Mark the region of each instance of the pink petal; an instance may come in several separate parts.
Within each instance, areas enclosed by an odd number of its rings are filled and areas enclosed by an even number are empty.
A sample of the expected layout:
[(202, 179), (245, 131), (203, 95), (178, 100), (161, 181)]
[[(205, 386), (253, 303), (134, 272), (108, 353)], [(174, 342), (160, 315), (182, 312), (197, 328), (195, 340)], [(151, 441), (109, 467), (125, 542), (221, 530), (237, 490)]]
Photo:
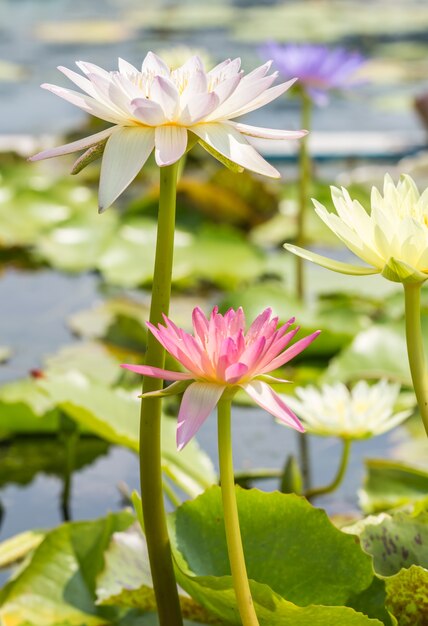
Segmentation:
[(131, 101), (131, 110), (135, 116), (145, 124), (152, 126), (157, 126), (165, 122), (165, 115), (160, 105), (155, 101), (144, 98), (137, 98)]
[(179, 102), (179, 94), (177, 89), (170, 79), (160, 76), (156, 76), (153, 80), (151, 88), (151, 99), (157, 102), (161, 106), (166, 118), (166, 121), (171, 121), (175, 118), (178, 112)]
[(74, 152), (87, 149), (89, 147), (93, 146), (107, 138), (108, 138), (116, 127), (110, 127), (110, 128), (85, 138), (54, 148), (45, 150), (29, 158), (29, 161), (35, 161), (60, 156)]
[(238, 382), (248, 371), (248, 366), (241, 362), (233, 364), (226, 369), (225, 374), (226, 381), (230, 384), (234, 384)]
[(314, 341), (321, 331), (319, 330), (312, 334), (298, 341), (294, 344), (282, 354), (274, 359), (265, 367), (259, 373), (262, 374), (272, 371), (288, 362), (293, 358), (299, 354)]
[(195, 336), (197, 336), (200, 340), (202, 348), (205, 343), (206, 334), (208, 331), (208, 321), (204, 313), (199, 307), (195, 307), (192, 313), (192, 319), (194, 331)]
[(283, 422), (285, 424), (303, 433), (304, 429), (297, 417), (290, 408), (286, 405), (278, 394), (266, 383), (259, 380), (253, 380), (252, 382), (240, 385), (246, 392), (259, 406), (267, 411)]
[(215, 123), (199, 124), (192, 127), (192, 131), (204, 141), (218, 152), (233, 162), (245, 168), (255, 172), (269, 177), (276, 178), (280, 177), (279, 172), (266, 161), (261, 156), (247, 141), (239, 132), (234, 129), (229, 124), (220, 123)]
[(108, 208), (133, 180), (145, 163), (154, 147), (154, 129), (147, 127), (136, 127), (117, 127), (108, 140), (104, 151), (101, 169), (99, 192), (99, 208), (100, 212)]
[(178, 417), (177, 436), (177, 444), (178, 450), (182, 449), (196, 433), (219, 401), (224, 390), (225, 386), (208, 383), (196, 382), (190, 385), (184, 393)]
[(155, 130), (155, 156), (156, 162), (160, 167), (170, 165), (180, 159), (183, 155), (187, 146), (187, 131), (185, 128), (178, 126), (158, 126)]
[(139, 374), (152, 377), (170, 381), (181, 380), (190, 380), (194, 377), (189, 373), (176, 372), (150, 366), (146, 365), (122, 364), (121, 363), (121, 367), (132, 371)]
[(276, 140), (299, 139), (308, 134), (308, 130), (299, 130), (297, 131), (262, 128), (252, 126), (240, 123), (232, 122), (228, 122), (237, 130), (247, 136)]

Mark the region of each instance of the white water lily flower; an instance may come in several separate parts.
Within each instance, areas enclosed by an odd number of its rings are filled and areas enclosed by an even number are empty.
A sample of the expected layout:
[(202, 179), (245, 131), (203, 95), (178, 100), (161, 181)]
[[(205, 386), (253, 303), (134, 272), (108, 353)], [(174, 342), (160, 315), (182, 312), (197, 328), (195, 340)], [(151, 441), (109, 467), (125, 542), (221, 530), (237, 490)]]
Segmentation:
[(287, 397), (287, 402), (298, 415), (306, 429), (312, 433), (323, 436), (334, 436), (346, 439), (358, 439), (367, 438), (387, 432), (402, 422), (413, 413), (409, 410), (394, 413), (394, 409), (400, 390), (400, 384), (389, 384), (386, 380), (382, 380), (371, 386), (366, 381), (359, 381), (351, 391), (342, 383), (338, 382), (332, 385), (324, 384), (321, 389), (311, 386), (295, 389), (296, 397)]
[(284, 244), (286, 248), (294, 253), (329, 269), (346, 274), (360, 275), (380, 273), (389, 280), (406, 283), (419, 283), (428, 279), (428, 188), (421, 196), (411, 176), (403, 175), (396, 187), (390, 176), (386, 174), (384, 181), (383, 196), (374, 186), (371, 195), (371, 213), (367, 212), (357, 200), (353, 200), (345, 188), (339, 189), (332, 186), (332, 198), (337, 214), (331, 213), (319, 202), (313, 200), (317, 214), (324, 222), (345, 244), (354, 253), (372, 267), (357, 266), (332, 260), (290, 244)]
[(110, 72), (90, 63), (76, 62), (83, 75), (63, 67), (58, 68), (85, 93), (47, 84), (42, 86), (87, 112), (113, 124), (110, 128), (83, 139), (35, 155), (31, 160), (39, 160), (90, 148), (106, 140), (101, 169), (99, 197), (100, 211), (105, 210), (135, 178), (154, 148), (156, 163), (161, 167), (173, 164), (186, 152), (189, 130), (203, 146), (217, 158), (270, 177), (280, 177), (278, 171), (262, 158), (246, 137), (261, 137), (267, 139), (297, 139), (305, 135), (307, 131), (286, 131), (255, 127), (230, 120), (261, 107), (281, 95), (294, 83), (295, 79), (272, 87), (278, 72), (268, 75), (271, 61), (245, 75), (240, 69), (240, 59), (226, 60), (207, 72), (201, 60), (196, 55), (174, 71), (158, 56), (149, 51), (143, 62), (141, 70), (120, 58), (118, 71)]

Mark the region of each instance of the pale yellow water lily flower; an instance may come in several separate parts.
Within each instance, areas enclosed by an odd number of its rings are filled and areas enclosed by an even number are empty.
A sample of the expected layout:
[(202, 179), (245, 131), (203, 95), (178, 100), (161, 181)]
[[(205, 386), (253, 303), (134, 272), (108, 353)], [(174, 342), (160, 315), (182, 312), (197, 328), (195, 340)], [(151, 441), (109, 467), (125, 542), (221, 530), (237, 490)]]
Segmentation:
[(313, 200), (316, 213), (324, 222), (345, 244), (351, 251), (367, 263), (370, 267), (359, 266), (333, 260), (290, 244), (283, 245), (287, 250), (329, 269), (346, 274), (359, 275), (380, 273), (386, 278), (395, 282), (412, 283), (420, 283), (428, 279), (428, 189), (420, 194), (416, 185), (410, 176), (403, 175), (396, 186), (388, 173), (384, 180), (383, 196), (374, 186), (371, 193), (371, 209), (368, 213), (358, 200), (353, 200), (345, 188), (332, 187), (332, 198), (337, 214), (329, 212), (318, 200)]
[(63, 67), (58, 68), (85, 93), (49, 84), (41, 86), (93, 115), (113, 124), (110, 128), (75, 142), (42, 152), (32, 157), (34, 161), (92, 148), (106, 141), (101, 168), (99, 196), (99, 206), (101, 211), (110, 206), (136, 176), (154, 149), (156, 164), (161, 167), (171, 165), (180, 159), (187, 150), (190, 130), (193, 138), (218, 159), (269, 177), (279, 178), (280, 173), (258, 153), (247, 138), (256, 137), (279, 140), (301, 138), (307, 131), (290, 131), (256, 127), (232, 121), (237, 117), (253, 111), (270, 102), (282, 94), (294, 83), (295, 79), (272, 87), (279, 73), (268, 74), (272, 62), (266, 63), (244, 76), (240, 59), (226, 60), (207, 72), (201, 59), (195, 55), (180, 67), (172, 70), (168, 64), (150, 51), (139, 69), (119, 58), (118, 71), (107, 71), (91, 63), (76, 62), (83, 75)]
[(295, 390), (296, 397), (287, 397), (287, 403), (298, 415), (307, 431), (322, 436), (333, 436), (351, 440), (366, 438), (385, 433), (401, 423), (412, 414), (412, 410), (394, 412), (400, 390), (400, 384), (389, 384), (386, 380), (382, 380), (370, 386), (366, 381), (359, 381), (350, 391), (343, 383), (325, 384), (319, 389), (313, 386), (300, 387)]

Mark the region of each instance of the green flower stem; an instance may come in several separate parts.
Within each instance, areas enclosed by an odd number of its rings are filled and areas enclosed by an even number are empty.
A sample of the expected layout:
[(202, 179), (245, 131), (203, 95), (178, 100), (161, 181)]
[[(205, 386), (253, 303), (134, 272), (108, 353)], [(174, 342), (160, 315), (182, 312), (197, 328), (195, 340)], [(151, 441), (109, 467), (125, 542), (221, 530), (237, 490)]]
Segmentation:
[(239, 522), (234, 479), (231, 433), (231, 399), (223, 396), (218, 404), (218, 440), (220, 476), (226, 537), (230, 564), (234, 588), (239, 611), (243, 626), (259, 626), (253, 603), (245, 564)]
[[(143, 398), (141, 404), (140, 429), (140, 479), (144, 524), (160, 626), (182, 626), (182, 620), (167, 528), (164, 505), (161, 459), (161, 398)], [(176, 189), (179, 161), (172, 165), (160, 168), (160, 191), (157, 238), (150, 315), (150, 322), (155, 325), (162, 321), (162, 313), (169, 314), (175, 225)], [(152, 334), (148, 332), (146, 362), (153, 367), (163, 368), (165, 361), (165, 350)], [(143, 377), (143, 393), (160, 390), (163, 386), (163, 380), (147, 377)]]
[[(298, 246), (304, 247), (306, 242), (305, 231), (305, 219), (306, 209), (309, 198), (311, 179), (311, 167), (310, 156), (308, 146), (308, 135), (300, 139), (299, 148), (299, 198), (297, 220), (297, 231), (296, 242)], [(311, 99), (303, 89), (301, 92), (301, 126), (303, 129), (310, 130), (311, 121), (312, 105)], [(296, 255), (296, 292), (299, 299), (304, 301), (305, 293), (304, 259)]]
[(298, 450), (299, 454), (300, 466), (302, 477), (303, 487), (306, 491), (311, 488), (312, 481), (311, 472), (311, 468), (308, 437), (306, 432), (297, 432), (298, 444)]
[(351, 447), (352, 440), (343, 438), (342, 441), (343, 444), (342, 455), (339, 467), (335, 477), (331, 483), (323, 487), (309, 489), (304, 493), (305, 497), (309, 499), (317, 496), (326, 494), (331, 493), (337, 489), (342, 482), (345, 475), (349, 460), (349, 456)]
[(414, 389), (418, 404), (419, 410), (428, 436), (428, 375), (425, 362), (420, 313), (420, 292), (422, 283), (410, 283), (408, 284), (403, 284), (405, 296), (405, 306), (406, 336), (408, 356)]

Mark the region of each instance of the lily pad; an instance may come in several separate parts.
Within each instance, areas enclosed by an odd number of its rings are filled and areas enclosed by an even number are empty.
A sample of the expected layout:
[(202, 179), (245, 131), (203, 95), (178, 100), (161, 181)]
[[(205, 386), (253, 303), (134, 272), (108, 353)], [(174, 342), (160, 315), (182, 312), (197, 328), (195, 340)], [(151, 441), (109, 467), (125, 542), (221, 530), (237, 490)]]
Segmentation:
[(428, 613), (428, 570), (419, 566), (414, 565), (407, 569), (403, 569), (394, 576), (388, 578), (386, 582), (387, 594), (387, 605), (390, 611), (398, 618), (398, 622), (400, 626), (425, 626)]
[[(139, 448), (139, 390), (130, 391), (120, 388), (111, 388), (87, 378), (77, 371), (60, 376), (52, 376), (39, 381), (40, 386), (60, 409), (81, 426), (112, 443), (123, 445), (137, 452)], [(194, 440), (182, 451), (178, 452), (176, 445), (176, 420), (165, 417), (162, 423), (162, 461), (165, 474), (179, 487), (192, 496), (199, 494), (203, 489), (217, 481), (211, 461)]]
[(26, 567), (0, 591), (0, 616), (4, 626), (19, 626), (30, 623), (34, 626), (56, 626), (60, 624), (68, 624), (72, 626), (105, 626), (113, 623), (118, 616), (117, 611), (97, 608), (93, 603), (96, 577), (103, 567), (103, 555), (114, 532), (125, 530), (134, 520), (133, 514), (123, 511), (95, 521), (65, 524), (48, 533), (44, 539), (34, 552)]
[(366, 460), (367, 475), (363, 487), (359, 493), (360, 505), (366, 513), (374, 513), (402, 506), (411, 503), (427, 501), (428, 487), (428, 472), (403, 463), (378, 459)]
[(419, 565), (428, 569), (428, 512), (423, 511), (416, 515), (403, 512), (398, 512), (393, 515), (381, 515), (377, 523), (365, 525), (364, 529), (360, 535), (361, 543), (364, 550), (373, 556), (375, 571), (382, 576), (391, 576), (399, 572), (401, 568), (408, 568), (412, 565)]
[(37, 433), (52, 434), (57, 432), (59, 424), (59, 416), (53, 404), (43, 391), (38, 387), (35, 378), (30, 378), (7, 383), (0, 388), (0, 409), (1, 417), (0, 438), (5, 439), (17, 434), (24, 434)]
[(44, 538), (46, 533), (40, 530), (33, 530), (29, 531), (26, 531), (3, 541), (0, 544), (0, 568), (10, 567), (25, 557), (36, 548), (40, 545)]

